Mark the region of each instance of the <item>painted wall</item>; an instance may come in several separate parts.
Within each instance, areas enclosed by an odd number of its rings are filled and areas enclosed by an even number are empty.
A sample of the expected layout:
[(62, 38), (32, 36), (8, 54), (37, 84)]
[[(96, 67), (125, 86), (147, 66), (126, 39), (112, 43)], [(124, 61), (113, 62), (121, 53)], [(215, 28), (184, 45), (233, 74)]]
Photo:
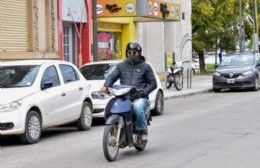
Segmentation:
[(159, 72), (163, 71), (165, 62), (164, 61), (164, 26), (162, 23), (156, 22), (154, 23), (137, 23), (137, 40), (141, 45), (143, 48), (143, 55), (146, 59), (146, 61), (150, 62), (153, 66), (157, 72)]

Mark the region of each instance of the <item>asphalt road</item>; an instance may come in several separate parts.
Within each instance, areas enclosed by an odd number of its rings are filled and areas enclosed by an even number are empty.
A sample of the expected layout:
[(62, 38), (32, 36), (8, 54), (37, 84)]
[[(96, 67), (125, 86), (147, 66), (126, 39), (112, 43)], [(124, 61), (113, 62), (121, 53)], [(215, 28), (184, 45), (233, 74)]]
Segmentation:
[(147, 148), (144, 152), (137, 152), (134, 148), (121, 150), (117, 161), (112, 163), (107, 162), (103, 155), (102, 144), (103, 124), (96, 124), (89, 132), (79, 132), (74, 128), (57, 128), (49, 130), (45, 132), (40, 143), (33, 145), (21, 145), (15, 137), (1, 137), (0, 162), (0, 168), (82, 168), (86, 167), (91, 168), (117, 168), (121, 167), (134, 168), (146, 167), (153, 168), (255, 168), (260, 167), (260, 111), (259, 107), (260, 91), (258, 92), (226, 92), (217, 94), (211, 93), (176, 99), (166, 101), (165, 114), (161, 116), (154, 117), (149, 132), (149, 140)]

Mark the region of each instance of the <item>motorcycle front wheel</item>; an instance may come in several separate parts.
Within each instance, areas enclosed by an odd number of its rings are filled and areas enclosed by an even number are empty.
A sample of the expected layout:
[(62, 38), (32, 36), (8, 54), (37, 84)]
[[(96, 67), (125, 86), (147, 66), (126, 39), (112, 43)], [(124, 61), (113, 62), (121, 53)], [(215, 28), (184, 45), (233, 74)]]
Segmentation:
[(175, 82), (174, 85), (177, 91), (178, 89), (178, 91), (182, 90), (183, 86), (183, 74), (179, 73), (180, 74), (176, 74), (175, 78)]
[(111, 125), (106, 125), (104, 130), (103, 139), (103, 150), (105, 158), (110, 162), (115, 161), (117, 158), (118, 153), (119, 149), (119, 145), (116, 144), (117, 140), (117, 135), (119, 130), (118, 125), (119, 124), (115, 123)]

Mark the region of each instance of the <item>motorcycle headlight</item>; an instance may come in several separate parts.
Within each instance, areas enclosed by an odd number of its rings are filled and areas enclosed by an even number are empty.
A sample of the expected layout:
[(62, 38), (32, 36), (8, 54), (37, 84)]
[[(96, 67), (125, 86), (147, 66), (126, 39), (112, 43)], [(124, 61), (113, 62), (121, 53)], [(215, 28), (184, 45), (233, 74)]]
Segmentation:
[(106, 99), (110, 97), (108, 94), (99, 92), (100, 91), (94, 91), (96, 92), (92, 92), (91, 95), (93, 99)]
[(214, 72), (214, 76), (216, 76), (220, 77), (221, 75), (221, 73), (219, 72)]
[(7, 103), (9, 104), (0, 105), (0, 112), (4, 113), (5, 112), (11, 112), (16, 110), (20, 108), (22, 104), (21, 101), (14, 101), (16, 102)]
[(253, 71), (247, 71), (242, 73), (243, 76), (247, 76), (253, 74)]

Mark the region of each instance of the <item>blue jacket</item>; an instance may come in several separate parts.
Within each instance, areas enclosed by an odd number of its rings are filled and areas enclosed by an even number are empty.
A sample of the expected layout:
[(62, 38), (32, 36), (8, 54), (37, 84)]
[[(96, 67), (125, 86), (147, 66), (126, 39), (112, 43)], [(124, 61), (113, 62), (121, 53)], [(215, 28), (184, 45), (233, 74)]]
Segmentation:
[(113, 84), (119, 79), (120, 79), (120, 84), (123, 85), (133, 86), (144, 91), (145, 96), (148, 96), (157, 86), (157, 84), (155, 76), (152, 69), (149, 64), (145, 63), (145, 60), (143, 56), (140, 56), (138, 63), (134, 64), (132, 64), (126, 60), (126, 61), (119, 63), (115, 69), (107, 78), (105, 82), (104, 87), (112, 87)]

